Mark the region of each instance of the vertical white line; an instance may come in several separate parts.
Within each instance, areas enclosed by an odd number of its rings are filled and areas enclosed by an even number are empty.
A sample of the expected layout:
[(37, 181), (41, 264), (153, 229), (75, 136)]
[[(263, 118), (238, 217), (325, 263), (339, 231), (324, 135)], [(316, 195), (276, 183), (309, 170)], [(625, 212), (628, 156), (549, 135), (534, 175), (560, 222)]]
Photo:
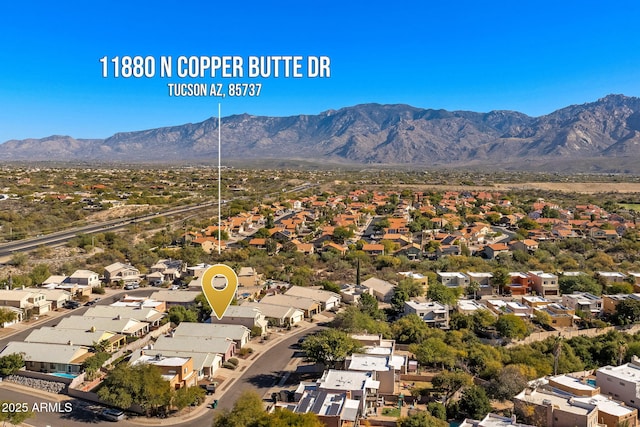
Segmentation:
[(221, 225), (222, 227), (221, 218), (221, 208), (222, 210), (221, 201), (221, 105), (219, 102), (218, 107), (218, 254), (221, 254)]

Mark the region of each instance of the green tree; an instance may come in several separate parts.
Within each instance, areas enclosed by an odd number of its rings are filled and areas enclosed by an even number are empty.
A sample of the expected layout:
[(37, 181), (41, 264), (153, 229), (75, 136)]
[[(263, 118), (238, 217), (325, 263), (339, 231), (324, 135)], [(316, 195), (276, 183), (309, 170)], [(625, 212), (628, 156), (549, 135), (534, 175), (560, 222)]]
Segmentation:
[(333, 368), (337, 363), (345, 360), (345, 358), (355, 352), (359, 351), (361, 347), (360, 343), (345, 332), (335, 329), (328, 329), (306, 338), (301, 347), (305, 352), (308, 358), (316, 362)]
[(500, 400), (511, 400), (516, 395), (526, 388), (528, 379), (522, 366), (514, 364), (505, 367), (500, 371), (496, 377), (491, 380), (487, 388), (489, 395), (493, 398)]
[(512, 339), (522, 339), (529, 335), (529, 329), (525, 321), (519, 317), (513, 314), (504, 314), (499, 317), (496, 323), (496, 329), (502, 337)]
[(614, 316), (618, 324), (622, 325), (636, 323), (640, 321), (640, 301), (636, 300), (626, 299), (619, 302), (616, 307), (616, 312)]
[(198, 313), (190, 309), (188, 309), (183, 306), (174, 306), (169, 309), (169, 318), (171, 322), (177, 325), (183, 322), (198, 322)]
[(462, 414), (469, 418), (481, 420), (492, 410), (490, 401), (484, 389), (475, 385), (465, 389), (459, 402), (459, 408)]
[(423, 366), (440, 367), (443, 369), (451, 369), (455, 365), (457, 354), (456, 349), (446, 344), (442, 339), (435, 337), (427, 338), (422, 344), (411, 344), (409, 347), (409, 351), (415, 355), (417, 361)]
[(22, 354), (17, 353), (13, 353), (5, 356), (0, 357), (0, 376), (7, 376), (12, 374), (16, 372), (24, 366), (24, 359)]
[(178, 408), (178, 409), (182, 409), (188, 406), (193, 404), (197, 405), (203, 402), (206, 396), (206, 392), (202, 387), (183, 387), (177, 390), (175, 393), (172, 404)]
[(103, 352), (97, 352), (90, 357), (84, 360), (82, 365), (83, 369), (86, 373), (87, 379), (91, 380), (95, 378), (97, 373), (104, 364), (110, 357), (109, 353)]
[(213, 422), (212, 427), (248, 427), (260, 425), (267, 415), (264, 409), (262, 399), (255, 391), (250, 390), (244, 392), (239, 396), (231, 410), (223, 410), (216, 415)]
[(271, 234), (270, 234), (269, 230), (265, 227), (257, 230), (256, 233), (254, 233), (253, 237), (256, 238), (269, 238)]
[(347, 227), (339, 226), (334, 228), (333, 235), (334, 240), (338, 243), (343, 243), (348, 239), (352, 238), (354, 236), (354, 232), (351, 228)]
[(428, 412), (417, 412), (405, 417), (398, 419), (397, 424), (398, 427), (446, 427), (449, 425), (447, 422), (432, 415)]
[[(0, 401), (0, 405), (3, 409), (0, 413), (0, 421), (3, 421), (3, 427), (7, 421), (10, 425), (15, 426), (22, 425), (27, 419), (32, 418), (35, 414), (30, 410), (24, 407), (25, 404), (8, 401)], [(26, 409), (28, 410), (21, 410)]]
[(351, 306), (337, 314), (331, 324), (334, 327), (342, 331), (354, 333), (368, 333), (381, 334), (384, 336), (390, 336), (390, 329), (388, 323), (382, 322), (378, 319), (374, 318), (367, 313), (363, 312), (358, 306)]
[(153, 415), (170, 405), (172, 398), (172, 391), (169, 382), (163, 379), (161, 372), (157, 366), (148, 364), (140, 364), (133, 366), (126, 364), (120, 364), (107, 375), (98, 393), (99, 398), (111, 405), (125, 410), (134, 404), (138, 405), (149, 415)]
[(372, 318), (378, 320), (386, 320), (385, 316), (383, 311), (379, 309), (377, 299), (373, 296), (367, 293), (363, 293), (360, 297), (358, 304), (358, 308), (364, 313), (368, 315)]
[(16, 320), (17, 318), (17, 314), (13, 311), (7, 308), (1, 307), (0, 308), (0, 328), (4, 328), (5, 323), (10, 323)]
[(492, 282), (493, 286), (497, 288), (499, 294), (502, 294), (505, 286), (509, 284), (510, 278), (508, 270), (504, 268), (500, 267), (493, 271), (493, 278)]
[(449, 287), (441, 283), (437, 282), (436, 283), (430, 284), (427, 292), (427, 296), (430, 300), (439, 302), (443, 304), (451, 305), (455, 304), (460, 294), (460, 288), (455, 288)]
[(568, 294), (576, 292), (587, 292), (596, 295), (600, 295), (602, 292), (602, 286), (592, 277), (584, 274), (573, 276), (569, 276), (561, 275), (558, 280), (560, 290), (562, 294)]
[(445, 399), (444, 401), (445, 405), (458, 390), (463, 387), (467, 387), (473, 385), (473, 377), (467, 373), (460, 371), (447, 371), (445, 370), (434, 376), (432, 383), (434, 387), (441, 389), (444, 393)]
[(29, 276), (34, 284), (38, 285), (42, 284), (45, 280), (51, 276), (48, 264), (37, 264), (32, 270)]
[(409, 344), (420, 344), (431, 335), (429, 326), (417, 315), (412, 313), (397, 320), (391, 325), (391, 331), (394, 338), (398, 343)]
[(263, 419), (256, 424), (256, 427), (323, 427), (326, 425), (320, 421), (317, 415), (311, 412), (305, 413), (294, 413), (286, 409), (281, 409), (277, 408), (274, 412), (269, 414)]

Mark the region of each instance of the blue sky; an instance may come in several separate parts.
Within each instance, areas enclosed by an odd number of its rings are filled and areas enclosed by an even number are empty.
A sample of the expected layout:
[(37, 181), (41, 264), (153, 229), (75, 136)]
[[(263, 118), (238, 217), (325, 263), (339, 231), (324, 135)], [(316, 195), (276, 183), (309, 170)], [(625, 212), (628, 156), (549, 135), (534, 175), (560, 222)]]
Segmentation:
[[(301, 1), (249, 2), (182, 1), (39, 2), (29, 0), (0, 5), (0, 141), (62, 134), (80, 138), (105, 138), (114, 133), (201, 121), (217, 114), (218, 98), (169, 98), (166, 79), (102, 79), (99, 58), (129, 55), (173, 56), (326, 55), (331, 58), (331, 79), (265, 79), (259, 98), (222, 99), (222, 116), (234, 114), (277, 115), (311, 114), (361, 103), (404, 103), (419, 107), (487, 111), (499, 109), (517, 110), (536, 117), (567, 105), (593, 101), (612, 92), (640, 97), (640, 2), (632, 1), (450, 1), (367, 2), (365, 7), (346, 1), (305, 2)], [(210, 83), (237, 81), (206, 79)]]

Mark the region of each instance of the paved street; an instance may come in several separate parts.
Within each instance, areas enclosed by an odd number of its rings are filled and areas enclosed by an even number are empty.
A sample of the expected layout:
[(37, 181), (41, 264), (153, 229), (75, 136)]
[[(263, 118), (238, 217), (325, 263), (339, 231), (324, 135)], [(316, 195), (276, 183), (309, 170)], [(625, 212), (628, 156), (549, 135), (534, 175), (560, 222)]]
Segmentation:
[[(238, 397), (244, 390), (255, 389), (261, 396), (266, 395), (282, 380), (287, 370), (295, 370), (297, 360), (294, 354), (298, 351), (294, 346), (300, 338), (323, 327), (316, 324), (306, 324), (299, 330), (272, 334), (272, 338), (261, 343), (253, 341), (250, 345), (256, 352), (246, 360), (242, 360), (237, 371), (231, 371), (220, 368), (219, 373), (226, 378), (214, 395), (208, 396), (206, 404), (194, 409), (186, 410), (181, 416), (164, 419), (148, 419), (141, 417), (119, 422), (118, 425), (128, 426), (143, 425), (185, 425), (197, 427), (209, 427), (215, 413), (224, 408), (231, 408)], [(36, 414), (25, 423), (36, 427), (57, 426), (86, 426), (87, 424), (110, 425), (108, 421), (103, 420), (96, 415), (100, 410), (98, 405), (61, 395), (54, 395), (9, 383), (0, 383), (0, 400), (6, 400), (28, 404), (29, 408), (49, 402), (53, 404)], [(16, 340), (20, 336), (28, 334), (31, 330), (24, 330), (4, 340)], [(58, 317), (37, 325), (39, 327), (49, 324), (55, 324), (59, 321)], [(209, 409), (209, 404), (215, 399), (220, 400), (216, 410)], [(63, 315), (84, 313), (85, 308), (79, 308)]]

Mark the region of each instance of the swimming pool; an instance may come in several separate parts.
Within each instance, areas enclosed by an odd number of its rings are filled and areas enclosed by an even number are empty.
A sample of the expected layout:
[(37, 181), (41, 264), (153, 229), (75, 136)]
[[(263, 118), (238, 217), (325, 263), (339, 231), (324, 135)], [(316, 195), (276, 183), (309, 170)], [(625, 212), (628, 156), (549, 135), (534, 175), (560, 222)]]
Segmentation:
[(61, 373), (51, 373), (52, 376), (55, 376), (65, 378), (73, 379), (77, 377), (78, 375), (79, 374)]

